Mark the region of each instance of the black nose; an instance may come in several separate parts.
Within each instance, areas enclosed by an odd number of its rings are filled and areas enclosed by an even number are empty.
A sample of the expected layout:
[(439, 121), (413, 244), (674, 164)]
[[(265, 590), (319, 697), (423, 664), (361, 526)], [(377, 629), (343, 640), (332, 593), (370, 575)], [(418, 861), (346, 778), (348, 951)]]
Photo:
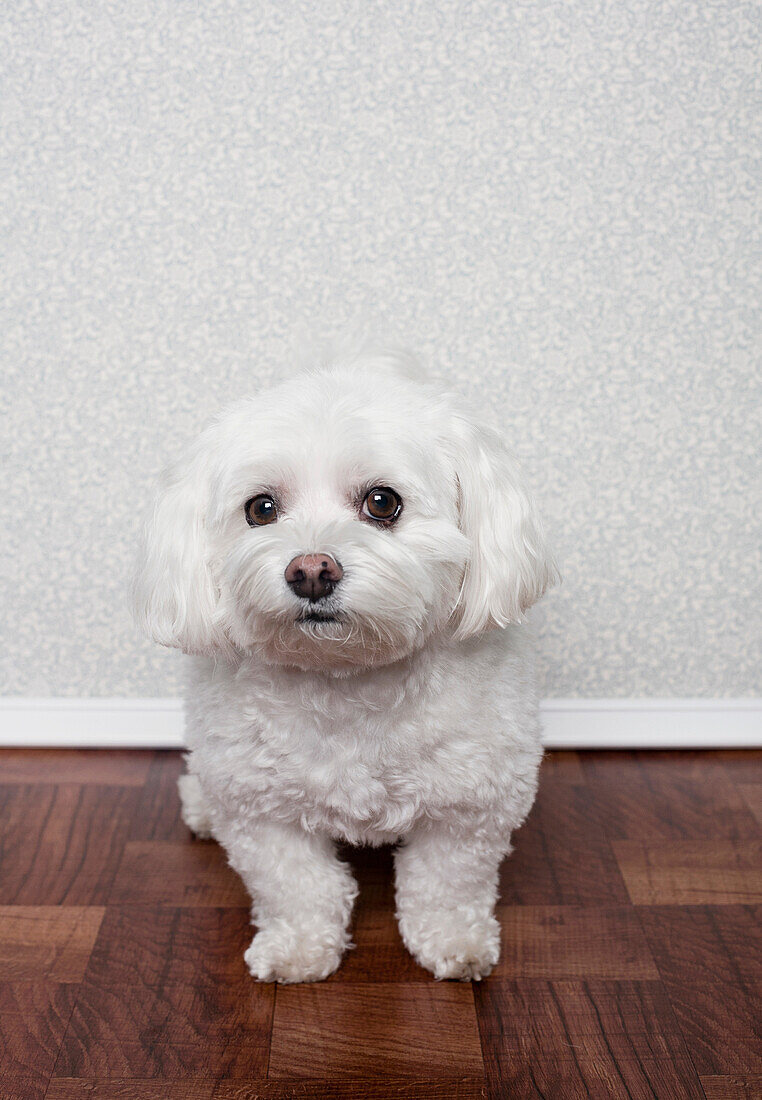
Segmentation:
[(294, 593), (301, 598), (318, 601), (328, 596), (343, 577), (343, 568), (332, 556), (325, 554), (309, 554), (294, 557), (285, 570), (285, 578)]

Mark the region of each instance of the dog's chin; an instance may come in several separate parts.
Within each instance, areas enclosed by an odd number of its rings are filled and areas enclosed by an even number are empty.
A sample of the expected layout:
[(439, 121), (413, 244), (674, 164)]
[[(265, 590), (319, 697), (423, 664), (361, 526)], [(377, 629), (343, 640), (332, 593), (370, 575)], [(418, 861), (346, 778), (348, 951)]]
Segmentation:
[(340, 611), (309, 609), (288, 620), (280, 618), (276, 621), (260, 620), (246, 648), (269, 664), (296, 668), (307, 671), (323, 671), (337, 675), (348, 675), (361, 670), (386, 665), (407, 657), (416, 647), (417, 637), (404, 635), (398, 625), (384, 624)]

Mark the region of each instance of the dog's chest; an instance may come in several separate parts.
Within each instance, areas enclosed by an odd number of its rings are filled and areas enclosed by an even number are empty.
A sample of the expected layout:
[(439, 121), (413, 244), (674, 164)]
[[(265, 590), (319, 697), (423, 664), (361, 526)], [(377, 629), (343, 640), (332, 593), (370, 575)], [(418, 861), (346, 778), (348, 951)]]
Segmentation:
[(228, 805), (231, 814), (287, 822), (357, 843), (381, 843), (409, 833), (420, 819), (442, 817), (456, 807), (493, 803), (519, 761), (513, 753), (506, 755), (502, 734), (506, 719), (504, 707), (498, 712), (495, 694), (476, 691), (477, 670), (470, 662), (467, 671), (450, 660), (423, 654), (403, 674), (391, 668), (333, 683), (321, 677), (249, 667), (239, 675), (213, 677), (190, 703), (188, 728), (195, 770), (218, 803)]
[(297, 723), (267, 720), (260, 714), (257, 759), (264, 769), (259, 771), (260, 778), (266, 774), (282, 807), (292, 809), (309, 828), (327, 828), (351, 841), (389, 838), (408, 831), (422, 804), (430, 803), (436, 782), (436, 756), (423, 748), (420, 715), (413, 721), (409, 715), (381, 716), (350, 708), (346, 714), (330, 716), (303, 710)]
[(383, 842), (408, 832), (422, 813), (431, 813), (452, 795), (454, 778), (451, 751), (453, 732), (460, 725), (452, 707), (443, 705), (441, 678), (436, 675), (402, 680), (390, 673), (386, 679), (378, 673), (371, 677), (332, 684), (305, 676), (251, 675), (235, 684), (238, 689), (204, 696), (213, 705), (199, 714), (200, 735), (193, 746), (201, 775), (215, 776), (215, 786), (233, 798), (243, 812), (286, 820), (354, 842)]

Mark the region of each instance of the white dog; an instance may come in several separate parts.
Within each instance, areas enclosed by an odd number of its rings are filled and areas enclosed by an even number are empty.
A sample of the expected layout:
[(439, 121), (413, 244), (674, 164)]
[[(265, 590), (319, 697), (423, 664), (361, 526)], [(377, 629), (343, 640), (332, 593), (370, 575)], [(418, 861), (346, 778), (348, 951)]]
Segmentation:
[(147, 528), (135, 590), (136, 616), (154, 640), (196, 655), (187, 703), (188, 774), (179, 781), (185, 823), (199, 835), (215, 835), (252, 896), (257, 933), (244, 957), (253, 976), (264, 981), (297, 982), (323, 979), (335, 970), (350, 940), (349, 923), (357, 888), (347, 865), (337, 858), (334, 841), (395, 845), (397, 917), (406, 948), (438, 978), (479, 979), (489, 973), (499, 957), (499, 926), (494, 916), (499, 865), (533, 802), (542, 750), (527, 626), (515, 625), (555, 578), (536, 512), (500, 436), (461, 413), (458, 402), (411, 374), (411, 360), (402, 353), (365, 351), (333, 360), (233, 406), (216, 420), (165, 475)]

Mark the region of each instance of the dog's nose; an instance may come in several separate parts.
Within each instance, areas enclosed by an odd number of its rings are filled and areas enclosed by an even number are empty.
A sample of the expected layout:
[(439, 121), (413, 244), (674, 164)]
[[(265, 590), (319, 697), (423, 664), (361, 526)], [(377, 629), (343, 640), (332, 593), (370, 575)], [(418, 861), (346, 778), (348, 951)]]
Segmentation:
[(330, 554), (308, 554), (295, 557), (286, 568), (284, 576), (287, 582), (297, 596), (314, 601), (320, 600), (328, 596), (343, 577), (343, 568)]

